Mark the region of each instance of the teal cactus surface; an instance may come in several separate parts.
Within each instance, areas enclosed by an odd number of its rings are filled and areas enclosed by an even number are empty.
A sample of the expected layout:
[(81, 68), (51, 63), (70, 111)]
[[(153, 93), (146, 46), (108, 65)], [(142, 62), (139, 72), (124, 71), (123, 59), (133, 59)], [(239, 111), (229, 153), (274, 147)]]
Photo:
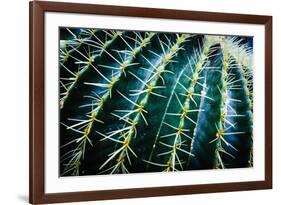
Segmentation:
[(133, 173), (192, 170), (253, 167), (253, 96), (252, 37), (226, 36), (214, 35), (103, 30), (98, 29), (60, 28), (59, 61), (60, 77), (60, 97), (59, 101), (60, 117), (60, 176), (69, 176), (126, 173)]

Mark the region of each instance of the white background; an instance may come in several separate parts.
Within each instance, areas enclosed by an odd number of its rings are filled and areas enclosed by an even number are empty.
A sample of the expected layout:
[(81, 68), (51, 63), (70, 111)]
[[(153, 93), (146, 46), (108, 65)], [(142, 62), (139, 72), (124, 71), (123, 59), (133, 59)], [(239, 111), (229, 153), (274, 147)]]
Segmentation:
[[(28, 192), (28, 0), (15, 0), (13, 1), (3, 1), (1, 5), (0, 16), (1, 14), (0, 50), (1, 70), (0, 79), (1, 102), (0, 110), (1, 116), (0, 126), (1, 130), (0, 165), (0, 187), (1, 191), (0, 204), (26, 204)], [(273, 47), (274, 57), (273, 61), (274, 83), (274, 105), (281, 103), (278, 94), (278, 86), (281, 64), (279, 60), (281, 55), (280, 47), (281, 41), (279, 37), (281, 34), (281, 6), (278, 5), (279, 0), (235, 0), (231, 1), (227, 0), (174, 0), (170, 1), (166, 0), (108, 0), (104, 1), (90, 0), (82, 2), (121, 5), (151, 7), (168, 8), (192, 10), (200, 10), (260, 14), (274, 15), (274, 29)], [(212, 194), (149, 198), (141, 199), (132, 199), (109, 201), (81, 203), (82, 204), (120, 204), (124, 205), (129, 204), (201, 204), (215, 205), (224, 204), (262, 204), (260, 203), (276, 204), (276, 201), (280, 201), (281, 181), (281, 167), (279, 157), (281, 155), (280, 144), (281, 140), (277, 129), (275, 129), (273, 146), (274, 152), (274, 190), (225, 193)], [(274, 106), (274, 127), (278, 127), (278, 121), (281, 114), (280, 109)]]

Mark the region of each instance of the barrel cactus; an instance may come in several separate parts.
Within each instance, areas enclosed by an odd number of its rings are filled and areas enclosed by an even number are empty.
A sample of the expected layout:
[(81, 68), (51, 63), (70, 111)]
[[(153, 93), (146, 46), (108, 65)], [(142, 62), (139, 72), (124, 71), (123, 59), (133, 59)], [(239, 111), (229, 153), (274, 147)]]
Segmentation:
[(234, 168), (253, 167), (253, 148), (252, 123), (253, 114), (252, 37), (175, 33), (124, 31), (78, 28), (60, 28), (59, 76), (60, 84), (60, 175), (65, 176), (130, 173)]

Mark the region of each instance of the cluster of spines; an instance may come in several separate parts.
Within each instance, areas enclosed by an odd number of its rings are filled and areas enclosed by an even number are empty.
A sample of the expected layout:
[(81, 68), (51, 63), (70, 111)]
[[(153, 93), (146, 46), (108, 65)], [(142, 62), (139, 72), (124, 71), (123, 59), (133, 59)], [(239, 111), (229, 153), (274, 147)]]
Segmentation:
[[(241, 73), (243, 77), (243, 81), (245, 85), (246, 92), (247, 98), (247, 102), (249, 109), (252, 113), (253, 112), (253, 70), (252, 59), (253, 51), (251, 47), (246, 44), (241, 44), (242, 40), (237, 38), (238, 37), (230, 37), (232, 38), (228, 38), (224, 39), (223, 43), (225, 48), (228, 52), (228, 55), (232, 55), (241, 71)], [(251, 149), (248, 163), (249, 167), (253, 167), (253, 145), (251, 145)], [(251, 122), (253, 122), (252, 114), (251, 112)], [(251, 138), (253, 138), (253, 131), (252, 133), (251, 131)]]
[(216, 143), (215, 155), (214, 162), (214, 168), (219, 168), (224, 169), (225, 165), (222, 158), (222, 154), (225, 154), (233, 158), (235, 157), (224, 149), (224, 145), (238, 151), (234, 146), (225, 139), (225, 136), (232, 135), (242, 134), (245, 132), (228, 132), (229, 128), (234, 128), (236, 125), (231, 122), (230, 118), (237, 117), (241, 117), (241, 115), (238, 115), (234, 109), (230, 106), (230, 101), (234, 101), (239, 104), (240, 100), (232, 98), (229, 93), (231, 90), (242, 89), (236, 83), (241, 80), (234, 77), (236, 76), (231, 73), (232, 69), (236, 69), (237, 65), (234, 58), (231, 55), (227, 47), (223, 43), (225, 39), (220, 39), (220, 42), (222, 49), (223, 58), (221, 74), (221, 80), (222, 84), (218, 88), (221, 95), (220, 112), (220, 116), (219, 121), (215, 124), (216, 128), (216, 135), (214, 139), (209, 143)]
[[(103, 44), (100, 42), (102, 48), (101, 52), (92, 57), (88, 65), (92, 67), (102, 78), (106, 83), (94, 82), (84, 82), (84, 84), (99, 87), (105, 89), (99, 94), (92, 92), (94, 94), (86, 97), (92, 99), (92, 103), (79, 106), (84, 107), (89, 106), (93, 109), (87, 114), (86, 119), (68, 119), (70, 120), (79, 122), (69, 126), (65, 126), (71, 130), (77, 132), (82, 135), (80, 138), (71, 141), (71, 143), (76, 142), (78, 147), (74, 150), (82, 151), (82, 154), (75, 158), (74, 163), (66, 163), (66, 171), (72, 170), (75, 165), (75, 174), (79, 173), (77, 164), (81, 166), (81, 161), (84, 157), (86, 146), (87, 141), (89, 145), (93, 146), (92, 142), (89, 136), (93, 127), (95, 122), (102, 123), (104, 122), (98, 119), (99, 114), (103, 108), (104, 103), (110, 99), (112, 95), (112, 90), (116, 83), (117, 83), (123, 74), (126, 78), (126, 68), (135, 64), (133, 61), (136, 55), (141, 52), (141, 50), (149, 44), (151, 39), (155, 34), (151, 32), (152, 33), (147, 33), (145, 38), (143, 38), (136, 32), (135, 46), (133, 49), (122, 36), (122, 33), (118, 33), (118, 35), (126, 45), (131, 49), (124, 51), (116, 51), (119, 52), (124, 52), (124, 58), (121, 56), (122, 61), (118, 60), (111, 54), (106, 49), (110, 44), (117, 36), (112, 36), (112, 38)], [(102, 52), (106, 54), (113, 59), (117, 63), (118, 67), (109, 66), (103, 65), (98, 65), (99, 68), (109, 68), (115, 72), (111, 79), (109, 79), (104, 75), (99, 70), (93, 63), (96, 57), (101, 56)], [(86, 41), (92, 43), (92, 41), (88, 40)], [(93, 32), (89, 34), (94, 35)], [(69, 144), (68, 142), (64, 147)], [(83, 129), (83, 131), (80, 130)]]
[[(130, 146), (131, 141), (137, 136), (137, 131), (136, 127), (142, 119), (147, 126), (148, 124), (145, 116), (147, 112), (144, 107), (148, 104), (147, 103), (150, 95), (159, 96), (157, 97), (165, 98), (166, 96), (161, 95), (154, 91), (157, 89), (165, 89), (165, 83), (163, 78), (160, 74), (167, 73), (173, 74), (173, 72), (165, 69), (170, 62), (174, 62), (173, 59), (177, 54), (178, 51), (182, 49), (181, 46), (182, 43), (186, 42), (189, 37), (188, 34), (177, 35), (176, 43), (172, 44), (171, 43), (167, 44), (159, 39), (158, 40), (160, 44), (163, 54), (161, 57), (159, 54), (149, 51), (161, 59), (157, 65), (153, 65), (148, 59), (142, 56), (153, 68), (153, 72), (145, 68), (141, 68), (151, 73), (151, 74), (147, 81), (145, 81), (140, 78), (132, 72), (128, 72), (139, 81), (143, 86), (143, 90), (130, 90), (131, 92), (130, 96), (137, 96), (138, 102), (132, 100), (128, 97), (118, 91), (119, 95), (127, 101), (132, 104), (134, 108), (131, 110), (115, 110), (115, 112), (121, 113), (125, 113), (122, 117), (114, 113), (113, 114), (125, 123), (124, 127), (120, 130), (112, 131), (106, 135), (99, 133), (106, 139), (110, 139), (122, 145), (121, 147), (109, 154), (109, 158), (103, 163), (100, 169), (104, 168), (111, 160), (116, 159), (116, 164), (102, 172), (112, 171), (110, 173), (123, 172), (127, 173), (128, 171), (124, 163), (127, 159), (130, 165), (131, 163), (129, 153), (133, 154), (134, 157), (138, 157), (137, 156)], [(162, 84), (161, 86), (157, 85), (159, 79), (161, 79)], [(119, 135), (117, 140), (114, 137), (114, 135)], [(133, 120), (129, 118), (134, 114)]]
[[(114, 131), (110, 132), (106, 135), (97, 131), (97, 133), (103, 137), (102, 141), (108, 139), (113, 141), (118, 144), (122, 144), (121, 148), (110, 154), (108, 159), (101, 165), (100, 170), (110, 161), (118, 155), (117, 162), (114, 166), (102, 172), (110, 171), (109, 170), (113, 173), (120, 170), (118, 169), (120, 168), (122, 172), (127, 173), (128, 171), (124, 163), (126, 156), (130, 164), (131, 162), (129, 153), (133, 154), (136, 158), (136, 155), (132, 149), (129, 145), (132, 137), (136, 135), (136, 121), (139, 121), (135, 118), (132, 122), (128, 117), (133, 113), (139, 113), (143, 118), (145, 120), (144, 116), (142, 112), (146, 112), (143, 110), (143, 106), (137, 104), (130, 99), (125, 96), (119, 91), (115, 91), (121, 95), (125, 99), (129, 102), (134, 104), (133, 105), (137, 106), (136, 110), (121, 117), (118, 114), (112, 113), (111, 114), (131, 126)], [(108, 66), (102, 65), (100, 66), (103, 67), (110, 68), (115, 70), (119, 69), (118, 76), (115, 78), (119, 80), (122, 74), (126, 77), (126, 68), (131, 65), (135, 65), (138, 63), (133, 63), (134, 58), (135, 60), (136, 55), (140, 53), (150, 42), (155, 33), (151, 32), (149, 33), (145, 33), (145, 37), (142, 37), (139, 33), (135, 33), (136, 37), (135, 39), (130, 39), (135, 42), (133, 48), (123, 37), (122, 39), (124, 43), (128, 46), (129, 50), (116, 51), (125, 54), (125, 57), (121, 63), (116, 60), (119, 66), (119, 67)], [(116, 135), (120, 135), (118, 139), (113, 138)], [(116, 110), (116, 112), (124, 112), (124, 110)], [(129, 71), (130, 74), (133, 75), (133, 73)]]
[(231, 37), (233, 38), (229, 38), (225, 39), (223, 43), (228, 51), (235, 59), (240, 69), (243, 76), (247, 91), (247, 95), (249, 99), (248, 104), (251, 110), (253, 110), (253, 79), (252, 58), (253, 52), (252, 48), (247, 45), (243, 44), (241, 44), (241, 38), (240, 40), (235, 37)]
[[(70, 59), (68, 58), (72, 58), (79, 62), (79, 59), (78, 59), (71, 54), (81, 46), (82, 46), (84, 41), (85, 41), (83, 37), (79, 36), (78, 36), (68, 28), (67, 29), (68, 33), (72, 36), (72, 38), (67, 40), (60, 40), (60, 52), (59, 56), (60, 60), (60, 67), (61, 69), (65, 69), (70, 75), (71, 76), (66, 78), (62, 77), (60, 79), (60, 83), (63, 88), (64, 92), (61, 93), (60, 104), (60, 108), (62, 109), (67, 98), (68, 98), (69, 94), (74, 87), (79, 78), (81, 73), (80, 68), (76, 70), (68, 68), (67, 69), (66, 62)], [(90, 29), (93, 34), (98, 30), (92, 29)], [(85, 37), (88, 39), (91, 37)]]
[[(189, 151), (185, 148), (189, 146), (184, 146), (187, 141), (192, 141), (194, 135), (186, 134), (190, 132), (190, 130), (185, 128), (185, 120), (188, 120), (196, 126), (197, 124), (189, 115), (189, 113), (194, 112), (199, 112), (204, 111), (199, 108), (193, 96), (206, 97), (200, 93), (194, 93), (195, 87), (197, 85), (204, 87), (198, 80), (205, 77), (199, 77), (200, 74), (203, 68), (204, 59), (200, 59), (198, 63), (193, 72), (192, 78), (184, 74), (185, 77), (190, 81), (189, 86), (186, 87), (179, 82), (179, 85), (184, 89), (185, 93), (180, 93), (180, 95), (184, 95), (185, 99), (184, 103), (181, 102), (179, 98), (177, 93), (174, 94), (182, 110), (178, 113), (167, 113), (167, 115), (172, 116), (179, 116), (179, 122), (177, 128), (165, 122), (163, 123), (176, 131), (173, 133), (160, 136), (160, 140), (162, 138), (170, 137), (174, 136), (174, 141), (172, 145), (170, 145), (160, 141), (160, 144), (172, 149), (170, 151), (158, 154), (158, 156), (165, 155), (169, 155), (169, 159), (166, 163), (167, 166), (164, 171), (176, 171), (176, 165), (180, 166), (181, 170), (183, 170), (183, 165), (181, 164), (186, 162), (180, 159), (177, 152), (181, 152), (185, 153), (190, 156), (195, 156)], [(192, 102), (196, 105), (197, 109), (190, 109), (190, 103)]]
[[(166, 134), (159, 136), (160, 130), (159, 130), (149, 159), (144, 161), (150, 164), (164, 168), (164, 171), (175, 171), (179, 170), (175, 167), (179, 166), (182, 171), (184, 169), (183, 164), (189, 162), (188, 158), (194, 156), (191, 150), (192, 143), (193, 137), (193, 133), (189, 134), (191, 130), (189, 129), (185, 129), (186, 120), (194, 124), (194, 133), (196, 129), (197, 122), (192, 119), (189, 115), (189, 113), (194, 112), (202, 112), (205, 110), (200, 109), (200, 105), (195, 101), (194, 97), (205, 98), (210, 100), (214, 100), (207, 96), (205, 92), (206, 86), (204, 82), (205, 77), (201, 74), (204, 69), (209, 69), (208, 65), (208, 61), (209, 53), (215, 48), (211, 48), (212, 42), (205, 40), (200, 53), (196, 50), (194, 50), (194, 56), (189, 60), (185, 67), (183, 71), (186, 71), (187, 68), (191, 69), (191, 76), (189, 76), (183, 72), (180, 75), (176, 83), (175, 89), (178, 85), (183, 89), (185, 93), (181, 93), (177, 94), (174, 89), (171, 95), (171, 97), (175, 96), (180, 106), (179, 112), (174, 113), (170, 113), (166, 111), (161, 122), (160, 129), (162, 128), (162, 125), (167, 126), (173, 130), (173, 133)], [(160, 156), (167, 155), (169, 156), (167, 162), (163, 164), (157, 163), (151, 161), (154, 148), (155, 150), (156, 142), (170, 150), (157, 154), (158, 158)], [(178, 126), (174, 126), (164, 121), (166, 116), (170, 116), (179, 117)], [(170, 138), (174, 136), (173, 144), (168, 144), (157, 139)], [(186, 153), (188, 157), (182, 159), (178, 156), (178, 152)], [(182, 76), (188, 81), (185, 86), (179, 81)], [(195, 93), (195, 86), (201, 86), (200, 93)], [(182, 95), (185, 99), (183, 103), (181, 101), (178, 95)], [(191, 102), (195, 104), (195, 109), (190, 108)], [(200, 43), (198, 43), (200, 48), (201, 48)]]
[[(196, 126), (197, 124), (189, 115), (189, 113), (194, 112), (199, 112), (203, 111), (194, 99), (194, 96), (201, 97), (206, 97), (210, 99), (209, 97), (205, 96), (205, 93), (195, 93), (195, 86), (198, 85), (202, 87), (202, 90), (206, 86), (199, 81), (205, 78), (199, 74), (204, 70), (206, 65), (208, 49), (202, 48), (203, 52), (199, 55), (198, 52), (194, 52), (195, 58), (188, 62), (189, 63), (185, 66), (190, 68), (192, 72), (192, 76), (190, 77), (184, 73), (183, 75), (187, 80), (187, 85), (183, 85), (180, 81), (176, 83), (183, 89), (185, 93), (178, 93), (186, 98), (182, 104), (176, 92), (174, 94), (179, 104), (181, 109), (179, 113), (165, 113), (165, 117), (168, 116), (174, 116), (179, 118), (178, 126), (176, 127), (168, 123), (163, 121), (163, 124), (173, 129), (175, 132), (168, 134), (163, 135), (159, 137), (160, 139), (165, 138), (169, 138), (174, 137), (173, 144), (167, 144), (161, 141), (159, 143), (164, 146), (171, 150), (161, 153), (157, 154), (157, 156), (168, 155), (168, 161), (164, 164), (159, 166), (164, 166), (164, 171), (177, 171), (177, 164), (183, 171), (183, 163), (186, 163), (186, 160), (181, 160), (177, 153), (182, 152), (189, 156), (194, 156), (191, 152), (190, 148), (191, 142), (193, 138), (193, 133), (189, 134), (190, 130), (185, 128), (185, 121), (188, 120)], [(191, 102), (193, 102), (195, 106), (195, 109), (190, 109)], [(195, 65), (191, 65), (192, 63), (197, 62)], [(157, 165), (157, 162), (152, 164)]]
[[(63, 124), (69, 131), (70, 129), (81, 136), (61, 146), (64, 147), (75, 143), (75, 148), (69, 152), (62, 156), (62, 161), (67, 161), (67, 163), (64, 163), (64, 173), (70, 172), (74, 175), (79, 175), (79, 168), (81, 164), (81, 161), (84, 157), (85, 151), (87, 145), (93, 146), (92, 140), (90, 139), (89, 135), (93, 126), (95, 122), (104, 123), (100, 120), (96, 118), (103, 105), (103, 98), (99, 97), (95, 92), (93, 96), (84, 96), (92, 99), (91, 108), (93, 109), (87, 114), (86, 119), (75, 119), (69, 118), (70, 121), (74, 121), (76, 123), (70, 126)], [(95, 45), (91, 39), (93, 36), (97, 39), (100, 39), (95, 35), (95, 30), (90, 30), (88, 34), (92, 35), (85, 39), (81, 38), (80, 42), (85, 44), (90, 47), (95, 47), (100, 50), (96, 53), (92, 53), (89, 51), (87, 56), (81, 52), (76, 48), (71, 46), (73, 50), (78, 52), (84, 59), (84, 61), (76, 58), (69, 53), (68, 55), (72, 57), (76, 60), (75, 64), (82, 64), (84, 65), (81, 70), (74, 74), (75, 76), (70, 85), (66, 88), (66, 92), (60, 100), (60, 105), (62, 109), (65, 101), (68, 98), (69, 94), (74, 87), (78, 81), (80, 76), (87, 70), (93, 68), (102, 76), (105, 78), (98, 70), (93, 63), (94, 63), (95, 59), (105, 53), (106, 49), (120, 34), (121, 37), (122, 33), (120, 32), (116, 32), (114, 31), (110, 33), (107, 32), (106, 35), (110, 36), (109, 41), (106, 36), (105, 43), (100, 40)], [(67, 69), (63, 64), (60, 65)], [(80, 107), (87, 106), (88, 105), (84, 105)], [(68, 69), (69, 73), (71, 71)]]
[[(245, 45), (241, 45), (239, 40), (234, 39), (232, 39), (232, 45), (236, 50), (235, 55), (236, 53), (235, 58), (236, 58), (240, 68), (241, 68), (241, 72), (243, 76), (247, 91), (248, 100), (248, 104), (252, 112), (253, 112), (253, 75), (252, 60), (252, 56), (253, 52), (251, 47)], [(253, 167), (253, 145), (251, 145), (250, 155), (249, 158), (248, 163), (249, 167)], [(253, 142), (253, 131), (251, 135), (252, 139), (252, 144)], [(253, 119), (251, 117), (251, 119), (253, 123)]]
[[(71, 76), (70, 78), (61, 78), (61, 84), (66, 92), (61, 93), (62, 97), (60, 99), (60, 108), (63, 108), (64, 104), (73, 88), (74, 88), (82, 75), (84, 73), (89, 69), (93, 68), (96, 69), (93, 65), (93, 63), (98, 56), (99, 58), (114, 41), (117, 37), (122, 35), (122, 32), (115, 31), (109, 32), (101, 31), (105, 33), (105, 41), (100, 40), (96, 34), (95, 36), (96, 30), (90, 29), (84, 31), (85, 35), (86, 34), (90, 36), (85, 38), (81, 37), (78, 38), (69, 28), (68, 31), (72, 33), (70, 34), (74, 35), (74, 39), (63, 43), (66, 44), (64, 49), (60, 49), (60, 58), (62, 62), (60, 62), (60, 66), (68, 71)], [(72, 71), (68, 68), (64, 64), (70, 57), (74, 59), (79, 67), (77, 71)], [(88, 46), (88, 50), (86, 55), (82, 53), (79, 49), (82, 45)], [(78, 52), (84, 60), (79, 59), (71, 54), (74, 51)], [(93, 41), (92, 38), (96, 38), (96, 41)], [(66, 81), (66, 83), (63, 83), (62, 79)], [(67, 51), (68, 46), (71, 48)], [(94, 49), (94, 52), (90, 51)]]
[[(195, 67), (196, 70), (201, 73), (204, 69), (206, 71), (203, 79), (204, 79), (203, 84), (199, 84), (203, 87), (201, 91), (202, 95), (201, 96), (206, 98), (206, 99), (210, 101), (210, 100), (213, 101), (214, 100), (210, 97), (206, 96), (207, 92), (207, 85), (206, 83), (207, 79), (207, 75), (205, 75), (209, 72), (217, 71), (219, 67), (215, 67), (211, 65), (210, 64), (210, 59), (213, 58), (217, 57), (216, 49), (217, 50), (218, 49), (217, 42), (217, 37), (213, 36), (206, 35), (203, 42), (202, 50), (201, 54), (197, 54), (198, 61)], [(193, 152), (195, 137), (198, 128), (199, 130), (200, 128), (196, 123), (196, 126), (194, 127), (192, 139), (190, 143), (190, 153), (192, 153), (194, 157), (195, 156)], [(198, 105), (198, 107), (199, 111), (197, 116), (197, 120), (199, 119), (199, 115), (203, 112), (205, 112), (204, 108), (202, 106), (203, 102), (205, 99), (201, 99), (200, 101), (200, 105)], [(192, 82), (197, 81), (196, 78), (197, 74), (192, 78)], [(189, 157), (187, 164), (188, 167), (191, 159), (190, 157)]]

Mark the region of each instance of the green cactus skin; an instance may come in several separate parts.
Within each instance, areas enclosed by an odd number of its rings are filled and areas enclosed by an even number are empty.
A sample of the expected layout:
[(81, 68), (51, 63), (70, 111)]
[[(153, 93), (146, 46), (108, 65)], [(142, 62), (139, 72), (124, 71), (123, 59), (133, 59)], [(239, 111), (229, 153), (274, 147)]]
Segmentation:
[(253, 114), (252, 37), (215, 36), (209, 35), (122, 31), (92, 29), (60, 28), (60, 146), (60, 176), (70, 176), (127, 173), (133, 173), (192, 170), (253, 167), (253, 138), (252, 134)]

